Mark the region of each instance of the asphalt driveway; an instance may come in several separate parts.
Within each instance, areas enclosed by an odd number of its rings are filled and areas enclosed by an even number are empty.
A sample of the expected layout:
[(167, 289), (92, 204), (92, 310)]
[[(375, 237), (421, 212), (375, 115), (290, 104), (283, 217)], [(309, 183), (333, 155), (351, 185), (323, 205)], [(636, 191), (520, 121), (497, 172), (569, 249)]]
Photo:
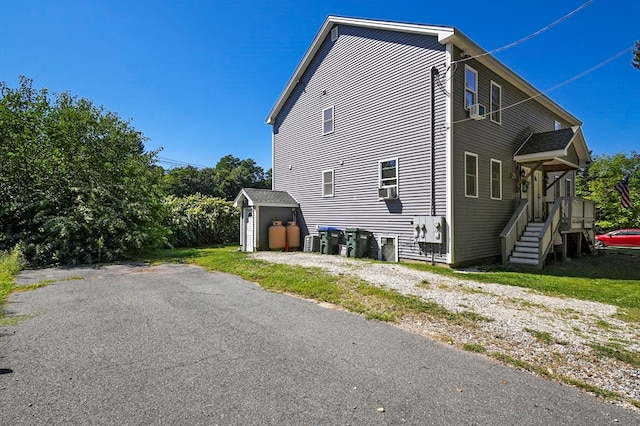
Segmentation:
[(38, 290), (12, 294), (5, 309), (12, 314), (29, 316), (16, 324), (0, 328), (0, 424), (86, 424), (327, 425), (426, 424), (531, 425), (568, 424), (591, 425), (640, 423), (639, 414), (600, 401), (579, 391), (415, 335), (389, 325), (285, 295), (268, 292), (233, 275), (210, 273), (198, 267), (179, 265), (116, 265), (97, 268), (49, 269), (23, 272), (19, 277), (21, 284), (53, 279), (53, 283)]

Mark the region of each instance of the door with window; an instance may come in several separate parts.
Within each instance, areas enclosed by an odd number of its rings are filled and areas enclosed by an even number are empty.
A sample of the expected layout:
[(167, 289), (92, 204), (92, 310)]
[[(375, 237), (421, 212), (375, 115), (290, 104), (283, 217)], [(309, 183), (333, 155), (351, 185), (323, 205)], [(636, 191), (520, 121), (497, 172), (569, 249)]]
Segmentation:
[[(536, 170), (524, 181), (521, 184), (521, 198), (529, 201), (528, 217), (529, 221), (542, 222), (545, 218), (545, 211), (544, 207), (545, 203), (544, 190), (544, 183), (543, 172)], [(523, 176), (527, 176), (532, 170), (523, 166)]]
[(532, 176), (533, 182), (530, 184), (533, 189), (531, 196), (534, 198), (531, 202), (533, 205), (533, 220), (536, 222), (541, 222), (545, 219), (544, 204), (544, 186), (543, 171), (535, 171)]

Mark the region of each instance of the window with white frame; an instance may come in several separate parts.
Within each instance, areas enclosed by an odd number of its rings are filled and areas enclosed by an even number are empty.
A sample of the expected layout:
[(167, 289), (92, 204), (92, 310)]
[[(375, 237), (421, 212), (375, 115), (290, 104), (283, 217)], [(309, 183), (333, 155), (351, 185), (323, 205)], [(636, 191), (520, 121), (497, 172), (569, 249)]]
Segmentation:
[(326, 170), (322, 172), (322, 197), (330, 197), (334, 196), (334, 170)]
[(562, 129), (562, 124), (560, 122), (556, 121), (554, 121), (554, 130), (557, 130), (555, 131)]
[(334, 122), (335, 114), (333, 106), (331, 106), (322, 110), (322, 135), (328, 135), (329, 133), (333, 133), (334, 127)]
[(465, 100), (464, 106), (468, 109), (472, 105), (477, 103), (478, 83), (478, 72), (469, 66), (465, 66)]
[(398, 162), (397, 157), (393, 159), (379, 161), (379, 188), (393, 187), (397, 188), (398, 184)]
[(465, 152), (465, 196), (478, 198), (478, 157), (476, 154)]
[(491, 92), (490, 115), (490, 120), (498, 124), (501, 124), (501, 86), (496, 83), (492, 81), (491, 84)]
[(497, 160), (491, 159), (491, 199), (502, 199), (502, 172), (501, 168), (502, 164), (501, 161)]
[(565, 182), (565, 195), (566, 197), (570, 197), (573, 196), (573, 191), (572, 180), (568, 179), (566, 179)]
[(322, 113), (323, 127), (323, 136), (334, 132), (334, 108), (332, 105), (331, 107), (325, 108)]

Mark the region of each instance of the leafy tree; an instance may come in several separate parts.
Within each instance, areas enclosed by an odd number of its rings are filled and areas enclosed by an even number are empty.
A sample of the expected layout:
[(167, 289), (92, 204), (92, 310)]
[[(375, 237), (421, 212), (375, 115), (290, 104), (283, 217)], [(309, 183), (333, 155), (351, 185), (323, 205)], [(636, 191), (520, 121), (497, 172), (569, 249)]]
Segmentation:
[(253, 159), (249, 159), (241, 160), (230, 155), (221, 158), (215, 167), (215, 176), (217, 196), (229, 200), (233, 200), (243, 187), (266, 188), (265, 176), (264, 171)]
[(210, 196), (214, 196), (215, 186), (215, 180), (213, 168), (198, 169), (192, 166), (178, 167), (167, 171), (163, 179), (163, 188), (166, 194), (178, 197), (183, 197), (195, 194), (200, 194)]
[[(592, 166), (577, 175), (577, 187), (582, 189), (580, 195), (595, 202), (597, 213), (597, 225), (604, 231), (630, 227), (640, 227), (640, 154), (634, 151), (628, 156), (621, 153), (613, 155), (594, 156)], [(622, 208), (620, 193), (615, 189), (615, 185), (623, 179), (627, 174), (630, 174), (629, 187), (632, 203), (631, 208)]]
[(164, 213), (159, 182), (162, 176), (154, 165), (157, 152), (144, 152), (144, 136), (116, 114), (95, 106), (88, 99), (79, 99), (66, 92), (51, 97), (46, 89), (35, 90), (30, 79), (20, 77), (20, 88), (11, 89), (4, 82), (0, 83), (0, 220), (0, 251), (20, 245), (28, 262), (35, 265), (90, 263), (119, 259), (134, 251), (157, 246), (165, 241), (166, 230), (162, 225)]
[(640, 70), (640, 41), (636, 41), (635, 46), (633, 53), (632, 65), (637, 69)]
[(214, 168), (208, 168), (198, 169), (191, 166), (175, 168), (167, 171), (162, 183), (166, 194), (181, 197), (198, 194), (222, 198), (229, 201), (234, 200), (242, 187), (265, 188), (271, 188), (271, 175), (269, 170), (266, 175), (264, 171), (253, 159), (240, 160), (230, 154), (221, 158)]

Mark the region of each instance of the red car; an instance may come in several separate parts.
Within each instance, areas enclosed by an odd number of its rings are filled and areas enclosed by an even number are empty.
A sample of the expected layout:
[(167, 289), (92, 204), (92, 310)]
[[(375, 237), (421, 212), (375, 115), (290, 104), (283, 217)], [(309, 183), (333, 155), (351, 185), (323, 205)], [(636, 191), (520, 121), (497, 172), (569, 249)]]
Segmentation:
[(640, 248), (640, 229), (620, 229), (604, 234), (596, 236), (596, 246), (601, 248), (609, 246), (616, 247), (636, 247)]

